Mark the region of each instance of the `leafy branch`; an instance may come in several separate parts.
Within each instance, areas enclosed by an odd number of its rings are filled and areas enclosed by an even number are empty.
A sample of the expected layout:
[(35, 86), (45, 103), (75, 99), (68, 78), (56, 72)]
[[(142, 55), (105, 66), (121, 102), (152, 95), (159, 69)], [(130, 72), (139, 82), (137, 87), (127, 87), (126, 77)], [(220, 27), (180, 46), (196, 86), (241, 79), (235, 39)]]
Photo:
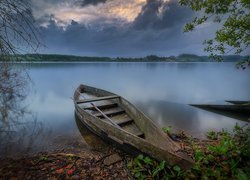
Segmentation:
[[(232, 52), (235, 54), (240, 54), (247, 51), (249, 47), (250, 41), (250, 0), (187, 0), (179, 0), (180, 5), (190, 7), (193, 11), (202, 12), (205, 14), (201, 17), (195, 17), (191, 22), (186, 24), (184, 28), (184, 32), (189, 32), (194, 30), (198, 26), (206, 22), (211, 23), (221, 23), (222, 27), (216, 31), (214, 38), (209, 40), (205, 40), (203, 44), (207, 46), (203, 49), (210, 54), (210, 58), (212, 58), (218, 61), (222, 61), (221, 55), (227, 54)], [(250, 63), (250, 56), (244, 61)]]

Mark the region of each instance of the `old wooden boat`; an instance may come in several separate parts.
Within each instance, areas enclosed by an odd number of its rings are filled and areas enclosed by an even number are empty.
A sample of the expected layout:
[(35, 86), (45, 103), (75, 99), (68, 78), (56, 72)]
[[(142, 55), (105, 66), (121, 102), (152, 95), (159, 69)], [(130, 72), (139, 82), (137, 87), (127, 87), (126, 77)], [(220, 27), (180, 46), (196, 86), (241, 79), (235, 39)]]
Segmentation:
[(175, 142), (147, 117), (132, 104), (122, 97), (110, 92), (100, 89), (84, 85), (80, 85), (74, 92), (74, 101), (76, 114), (82, 123), (93, 132), (105, 140), (115, 144), (127, 152), (135, 154), (143, 153), (152, 157), (158, 160), (164, 160), (172, 165), (177, 164), (184, 168), (190, 168), (193, 164), (193, 160), (185, 153), (181, 149), (178, 143)]

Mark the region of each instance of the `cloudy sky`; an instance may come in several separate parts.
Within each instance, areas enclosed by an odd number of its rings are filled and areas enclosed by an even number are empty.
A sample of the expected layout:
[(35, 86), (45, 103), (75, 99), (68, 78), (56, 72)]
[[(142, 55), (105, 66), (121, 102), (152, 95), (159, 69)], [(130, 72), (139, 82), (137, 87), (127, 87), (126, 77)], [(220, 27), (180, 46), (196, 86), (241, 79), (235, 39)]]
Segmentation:
[(207, 23), (199, 27), (194, 31), (190, 33), (183, 33), (183, 28), (185, 23), (191, 21), (195, 14), (189, 9), (185, 7), (180, 7), (177, 0), (31, 0), (32, 13), (40, 27), (41, 41), (47, 46), (39, 51), (42, 53), (50, 53), (95, 56), (108, 56), (115, 57), (119, 56), (128, 57), (138, 57), (153, 54), (163, 56), (177, 55), (183, 53), (193, 53), (201, 55), (204, 54), (202, 44), (203, 40), (213, 37), (215, 25)]

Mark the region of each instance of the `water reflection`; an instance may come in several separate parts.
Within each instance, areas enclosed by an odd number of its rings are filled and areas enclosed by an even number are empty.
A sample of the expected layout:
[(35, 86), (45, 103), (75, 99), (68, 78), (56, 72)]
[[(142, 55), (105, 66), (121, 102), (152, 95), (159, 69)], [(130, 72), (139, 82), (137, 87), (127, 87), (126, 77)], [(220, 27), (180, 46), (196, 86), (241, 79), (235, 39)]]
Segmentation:
[(30, 112), (28, 108), (24, 102), (29, 92), (29, 86), (30, 84), (29, 79), (25, 71), (21, 68), (16, 68), (13, 64), (9, 63), (2, 62), (0, 68), (0, 156), (6, 156), (17, 152), (19, 153), (30, 152), (37, 138), (42, 131), (41, 123), (36, 121), (35, 113)]
[[(184, 105), (182, 104), (221, 102), (227, 99), (245, 100), (250, 99), (250, 70), (237, 70), (234, 63), (46, 63), (42, 64), (32, 64), (30, 68), (30, 74), (37, 90), (37, 94), (34, 94), (28, 99), (34, 110), (39, 114), (39, 118), (49, 123), (51, 127), (56, 127), (63, 123), (69, 127), (73, 116), (74, 107), (70, 98), (78, 85), (82, 83), (108, 90), (121, 95), (133, 103), (138, 105), (145, 113), (149, 113), (150, 109), (157, 109), (157, 115), (161, 114), (162, 118), (153, 117), (152, 119), (165, 125), (169, 123), (181, 129), (187, 126), (190, 131), (196, 132), (201, 132), (209, 128), (213, 128), (212, 124), (219, 128), (233, 124), (238, 121), (229, 118)], [(167, 102), (164, 106), (161, 102)], [(173, 122), (179, 122), (174, 124)]]
[(7, 156), (11, 156), (15, 155), (16, 156), (31, 153), (35, 151), (35, 147), (38, 142), (38, 141), (42, 139), (40, 137), (46, 136), (48, 134), (43, 134), (43, 125), (35, 120), (34, 121), (26, 122), (19, 122), (21, 123), (15, 125), (15, 129), (14, 127), (13, 130), (3, 131), (1, 132), (0, 137), (0, 156), (6, 157)]
[[(119, 94), (134, 104), (157, 123), (162, 126), (172, 125), (177, 130), (181, 129), (197, 136), (210, 129), (232, 128), (236, 122), (243, 123), (238, 120), (185, 105), (189, 104), (215, 102), (221, 102), (225, 100), (250, 100), (250, 70), (241, 71), (236, 69), (234, 63), (125, 63), (37, 63), (26, 65), (28, 72), (33, 83), (33, 90), (25, 100), (25, 104), (29, 107), (29, 109), (35, 116), (36, 121), (30, 117), (23, 117), (23, 122), (30, 122), (29, 128), (26, 128), (25, 136), (21, 135), (21, 131), (15, 131), (15, 136), (25, 137), (19, 142), (29, 142), (29, 133), (32, 134), (32, 129), (36, 129), (41, 135), (35, 134), (31, 141), (36, 141), (32, 143), (19, 143), (19, 149), (30, 144), (29, 152), (34, 152), (46, 150), (60, 150), (66, 148), (74, 149), (78, 148), (95, 149), (94, 145), (100, 143), (97, 141), (92, 141), (92, 136), (88, 134), (80, 127), (78, 122), (75, 123), (73, 102), (70, 98), (78, 85), (82, 83), (110, 91)], [(1, 132), (1, 139), (6, 139)], [(8, 146), (0, 144), (0, 148)], [(19, 64), (20, 68), (25, 65)], [(1, 123), (0, 128), (4, 127)], [(82, 135), (85, 137), (83, 141)]]
[(141, 102), (136, 105), (141, 108), (148, 116), (157, 121), (162, 127), (170, 125), (174, 131), (184, 131), (193, 136), (198, 137), (205, 137), (204, 133), (211, 129), (216, 130), (220, 130), (223, 128), (231, 131), (236, 123), (240, 125), (246, 124), (246, 122), (241, 121), (216, 114), (206, 111), (184, 104), (170, 102), (162, 101), (151, 101), (147, 102)]

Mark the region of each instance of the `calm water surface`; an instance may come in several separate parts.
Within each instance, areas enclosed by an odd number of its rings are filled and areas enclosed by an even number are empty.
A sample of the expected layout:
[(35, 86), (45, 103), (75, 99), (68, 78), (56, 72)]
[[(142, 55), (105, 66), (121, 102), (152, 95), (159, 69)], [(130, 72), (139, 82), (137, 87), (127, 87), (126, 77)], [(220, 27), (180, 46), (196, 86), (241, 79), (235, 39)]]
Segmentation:
[[(237, 70), (234, 63), (44, 63), (42, 64), (31, 64), (27, 65), (29, 74), (32, 81), (32, 90), (26, 101), (28, 107), (32, 114), (26, 117), (27, 127), (23, 127), (15, 133), (19, 137), (18, 143), (7, 148), (6, 153), (15, 152), (18, 146), (19, 151), (32, 152), (68, 147), (74, 148), (78, 144), (89, 149), (88, 138), (82, 138), (78, 128), (79, 124), (75, 120), (73, 103), (71, 98), (76, 87), (81, 83), (100, 88), (119, 94), (133, 103), (160, 126), (165, 126), (170, 125), (176, 130), (183, 130), (195, 136), (201, 136), (206, 130), (219, 130), (223, 128), (231, 130), (236, 122), (243, 125), (247, 123), (232, 118), (192, 107), (187, 104), (196, 103), (224, 103), (224, 100), (250, 100), (250, 70)], [(84, 129), (80, 129), (82, 134), (86, 134)]]

